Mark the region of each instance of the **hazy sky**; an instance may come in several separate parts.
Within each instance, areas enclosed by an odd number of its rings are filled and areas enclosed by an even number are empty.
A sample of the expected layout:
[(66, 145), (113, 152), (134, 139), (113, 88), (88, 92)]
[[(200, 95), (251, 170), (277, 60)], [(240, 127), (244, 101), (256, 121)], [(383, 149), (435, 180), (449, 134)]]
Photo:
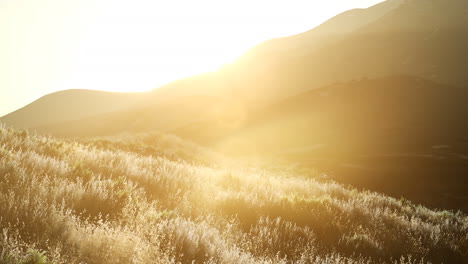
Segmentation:
[(353, 8), (368, 7), (383, 0), (234, 0), (230, 1), (214, 0), (131, 0), (126, 1), (112, 0), (0, 0), (0, 116), (17, 109), (48, 93), (60, 90), (78, 88), (114, 91), (142, 91), (149, 90), (176, 79), (207, 71), (211, 71), (232, 60), (250, 47), (271, 38), (296, 34), (310, 29), (341, 12)]

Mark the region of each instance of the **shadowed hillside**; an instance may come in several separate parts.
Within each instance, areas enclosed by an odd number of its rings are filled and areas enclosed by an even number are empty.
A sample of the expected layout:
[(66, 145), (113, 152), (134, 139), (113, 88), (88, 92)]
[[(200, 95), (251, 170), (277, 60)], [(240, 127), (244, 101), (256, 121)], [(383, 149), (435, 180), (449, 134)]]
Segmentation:
[[(372, 192), (361, 192), (318, 177), (305, 177), (289, 170), (270, 171), (242, 166), (227, 160), (220, 166), (222, 157), (173, 137), (154, 135), (124, 138), (109, 138), (87, 139), (83, 142), (32, 135), (0, 126), (0, 227), (2, 234), (0, 241), (0, 263), (251, 263), (465, 263), (468, 259), (468, 219), (464, 214), (445, 211), (434, 211), (411, 203), (403, 199), (398, 200)], [(201, 158), (207, 165), (202, 165), (191, 157)], [(139, 147), (142, 143), (151, 149), (147, 152)], [(180, 146), (187, 146), (180, 153)]]

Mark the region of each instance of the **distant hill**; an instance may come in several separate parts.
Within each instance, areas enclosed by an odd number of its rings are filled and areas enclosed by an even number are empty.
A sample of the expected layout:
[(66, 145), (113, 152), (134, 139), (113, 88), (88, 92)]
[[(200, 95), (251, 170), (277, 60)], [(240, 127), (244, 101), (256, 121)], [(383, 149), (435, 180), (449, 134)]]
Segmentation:
[(78, 120), (87, 117), (102, 113), (111, 112), (131, 107), (144, 98), (144, 94), (136, 93), (116, 93), (87, 90), (66, 90), (47, 95), (20, 109), (0, 118), (0, 122), (19, 128), (31, 128), (58, 123), (66, 121)]
[(172, 98), (168, 97), (161, 101), (157, 101), (153, 104), (143, 104), (130, 108), (107, 113), (98, 114), (91, 117), (86, 117), (82, 119), (51, 124), (34, 127), (35, 130), (39, 132), (51, 133), (55, 135), (64, 137), (95, 136), (105, 136), (126, 133), (126, 134), (156, 131), (171, 131), (181, 126), (195, 122), (202, 122), (208, 120), (214, 120), (223, 119), (231, 111), (235, 108), (229, 100), (223, 97), (200, 95), (183, 96)]

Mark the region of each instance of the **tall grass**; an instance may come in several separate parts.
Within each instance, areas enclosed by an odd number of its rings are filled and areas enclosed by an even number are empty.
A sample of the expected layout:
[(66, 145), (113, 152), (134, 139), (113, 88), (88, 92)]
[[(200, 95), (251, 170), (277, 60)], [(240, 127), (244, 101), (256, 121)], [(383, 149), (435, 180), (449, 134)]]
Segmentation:
[(377, 193), (357, 191), (330, 181), (325, 182), (287, 171), (270, 171), (224, 165), (220, 156), (190, 144), (184, 149), (184, 142), (176, 138), (155, 136), (132, 139), (61, 140), (49, 137), (34, 135), (0, 126), (0, 263), (427, 263), (468, 263), (468, 218), (461, 213), (430, 210), (401, 199), (397, 200)]

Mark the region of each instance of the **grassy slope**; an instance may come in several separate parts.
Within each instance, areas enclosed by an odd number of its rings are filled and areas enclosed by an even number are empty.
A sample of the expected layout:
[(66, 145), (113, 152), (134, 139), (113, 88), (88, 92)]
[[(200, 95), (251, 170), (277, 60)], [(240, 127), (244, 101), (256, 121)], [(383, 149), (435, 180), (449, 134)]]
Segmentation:
[(468, 260), (468, 219), (465, 215), (442, 211), (434, 211), (375, 193), (355, 191), (335, 183), (288, 173), (221, 165), (222, 157), (171, 137), (156, 135), (127, 139), (107, 139), (64, 141), (0, 127), (0, 263), (39, 263), (46, 258), (57, 263), (166, 263), (170, 262), (257, 263), (356, 263), (387, 262), (416, 263), (427, 261), (435, 263), (461, 263)]

